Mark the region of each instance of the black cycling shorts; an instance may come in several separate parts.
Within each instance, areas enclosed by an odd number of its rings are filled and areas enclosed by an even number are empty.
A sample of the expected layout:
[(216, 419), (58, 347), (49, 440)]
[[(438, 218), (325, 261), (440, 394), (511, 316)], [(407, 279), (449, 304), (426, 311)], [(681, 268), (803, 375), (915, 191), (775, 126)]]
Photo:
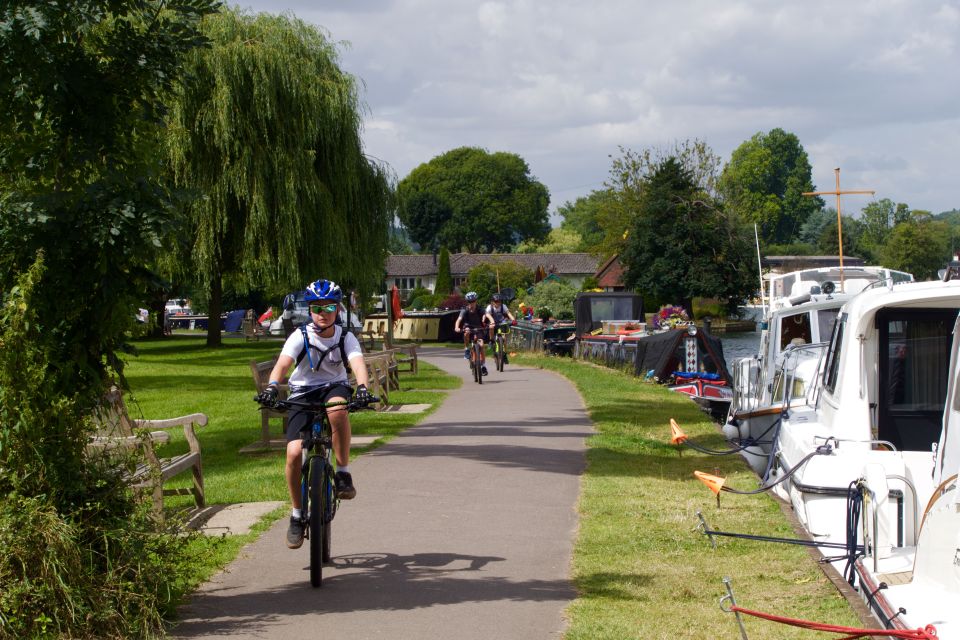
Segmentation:
[[(297, 400), (315, 402), (329, 402), (341, 400), (349, 400), (353, 392), (351, 386), (345, 383), (337, 383), (332, 385), (322, 387), (314, 391), (309, 392), (292, 399)], [(302, 409), (293, 408), (289, 413), (286, 434), (287, 443), (301, 439), (300, 431), (310, 428), (314, 420), (315, 412)]]

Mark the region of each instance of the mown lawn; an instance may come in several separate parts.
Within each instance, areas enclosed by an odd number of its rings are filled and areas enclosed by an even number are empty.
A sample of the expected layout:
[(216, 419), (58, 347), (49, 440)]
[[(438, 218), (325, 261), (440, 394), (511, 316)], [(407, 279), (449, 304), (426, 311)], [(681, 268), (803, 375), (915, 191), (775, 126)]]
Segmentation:
[[(160, 340), (135, 341), (137, 356), (127, 356), (125, 374), (131, 390), (124, 395), (132, 418), (168, 418), (196, 412), (206, 413), (210, 423), (198, 430), (202, 453), (205, 490), (208, 505), (277, 500), (286, 503), (288, 498), (283, 477), (283, 455), (281, 451), (241, 455), (240, 449), (260, 439), (261, 422), (249, 362), (268, 360), (279, 353), (282, 343), (278, 340), (246, 342), (242, 339), (225, 338), (222, 348), (206, 348), (204, 335), (176, 335)], [(352, 432), (357, 435), (374, 434), (384, 436), (373, 447), (422, 420), (436, 408), (446, 395), (443, 390), (457, 388), (462, 382), (421, 360), (418, 374), (401, 373), (401, 390), (392, 392), (389, 401), (400, 404), (423, 403), (433, 405), (427, 412), (411, 414), (368, 411), (355, 413), (351, 417)], [(243, 545), (253, 540), (273, 522), (288, 512), (288, 506), (283, 506), (263, 518), (250, 534), (225, 538), (200, 536), (189, 538), (186, 561), (189, 565), (190, 576), (185, 584), (171, 585), (174, 600), (189, 592), (234, 558)], [(171, 430), (172, 440), (159, 451), (163, 456), (188, 450), (181, 429)], [(192, 497), (167, 497), (165, 503), (174, 520), (177, 512), (193, 505)], [(184, 474), (179, 481), (168, 486), (190, 486), (189, 474)], [(354, 455), (359, 455), (369, 447), (352, 449)], [(279, 421), (272, 432), (276, 437), (280, 430)]]
[[(728, 485), (745, 489), (757, 488), (756, 477), (739, 456), (712, 457), (687, 449), (681, 454), (670, 443), (669, 418), (675, 418), (692, 439), (718, 450), (726, 447), (715, 425), (690, 400), (654, 384), (641, 382), (629, 375), (565, 358), (520, 356), (515, 362), (555, 370), (576, 384), (597, 430), (588, 442), (588, 462), (579, 503), (580, 527), (574, 553), (573, 573), (579, 596), (568, 610), (567, 640), (683, 638), (740, 638), (734, 615), (722, 612), (717, 604), (725, 591), (721, 578), (730, 576), (739, 603), (742, 607), (796, 617), (859, 627), (856, 616), (803, 548), (725, 538), (714, 551), (706, 537), (696, 531), (698, 510), (715, 529), (785, 537), (795, 537), (777, 503), (767, 495), (741, 496), (723, 493), (719, 509), (714, 495), (692, 475), (697, 469), (727, 477)], [(751, 638), (811, 638), (811, 632), (750, 618), (745, 623)]]

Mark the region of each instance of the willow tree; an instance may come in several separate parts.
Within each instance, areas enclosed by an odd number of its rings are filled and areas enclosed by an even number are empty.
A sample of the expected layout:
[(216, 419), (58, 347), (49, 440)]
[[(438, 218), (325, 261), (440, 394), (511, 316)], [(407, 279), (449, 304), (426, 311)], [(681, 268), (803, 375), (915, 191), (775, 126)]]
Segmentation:
[[(324, 276), (368, 292), (381, 277), (386, 248), (392, 186), (385, 169), (364, 156), (361, 139), (362, 108), (356, 79), (339, 69), (337, 48), (321, 30), (294, 18), (227, 9), (205, 21), (204, 31), (212, 45), (190, 57), (187, 72), (172, 101), (169, 122), (168, 159), (176, 184), (194, 195), (185, 207), (190, 243), (189, 254), (178, 261), (209, 288), (209, 317), (220, 317), (222, 289), (226, 277), (234, 287), (260, 287), (277, 290), (301, 288), (306, 281)], [(220, 323), (210, 322), (207, 342), (211, 347), (220, 344)]]

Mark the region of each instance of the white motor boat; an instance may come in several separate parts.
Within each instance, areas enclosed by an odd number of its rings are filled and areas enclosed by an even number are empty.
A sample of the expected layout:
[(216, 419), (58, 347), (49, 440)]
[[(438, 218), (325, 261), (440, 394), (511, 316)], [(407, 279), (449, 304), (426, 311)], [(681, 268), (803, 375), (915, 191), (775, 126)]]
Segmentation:
[(891, 628), (914, 628), (928, 624), (934, 624), (940, 639), (960, 638), (960, 612), (953, 608), (960, 600), (960, 491), (957, 486), (960, 469), (960, 340), (956, 340), (960, 328), (960, 319), (955, 326), (942, 432), (934, 450), (931, 486), (935, 487), (927, 500), (916, 503), (924, 507), (911, 515), (919, 522), (919, 532), (904, 541), (899, 530), (891, 530), (891, 484), (899, 480), (884, 468), (865, 467), (858, 486), (862, 497), (863, 526), (859, 538), (865, 542), (865, 557), (856, 560), (853, 567), (861, 591), (881, 619), (890, 622)]
[[(960, 303), (960, 281), (889, 284), (864, 291), (846, 303), (837, 316), (829, 344), (810, 368), (814, 385), (781, 414), (776, 441), (771, 451), (767, 484), (775, 484), (773, 491), (791, 503), (800, 522), (817, 543), (846, 544), (852, 561), (859, 543), (869, 555), (843, 569), (873, 606), (880, 621), (890, 628), (917, 628), (933, 622), (943, 637), (960, 638), (960, 623), (950, 605), (957, 601), (960, 572), (960, 539), (957, 528), (958, 506), (955, 475), (958, 463), (956, 435), (944, 430), (944, 413), (960, 412), (960, 399), (956, 398), (957, 347), (953, 339)], [(784, 368), (784, 388), (792, 387), (789, 368)], [(899, 596), (902, 585), (914, 584), (909, 596)], [(862, 503), (862, 528), (855, 524)], [(947, 407), (948, 381), (953, 402)], [(942, 531), (952, 521), (952, 534)]]
[[(738, 359), (732, 366), (733, 397), (723, 430), (728, 440), (741, 447), (743, 455), (757, 473), (763, 474), (767, 466), (767, 461), (785, 403), (783, 386), (777, 387), (775, 377), (785, 364), (781, 357), (791, 347), (823, 342), (828, 340), (840, 307), (862, 291), (879, 283), (896, 283), (912, 281), (911, 274), (875, 266), (841, 268), (835, 267), (811, 269), (770, 276), (767, 297), (769, 305), (761, 325), (760, 347), (757, 356)], [(809, 364), (792, 369), (793, 387), (786, 398), (786, 406), (801, 402), (805, 391), (812, 384), (812, 368)]]

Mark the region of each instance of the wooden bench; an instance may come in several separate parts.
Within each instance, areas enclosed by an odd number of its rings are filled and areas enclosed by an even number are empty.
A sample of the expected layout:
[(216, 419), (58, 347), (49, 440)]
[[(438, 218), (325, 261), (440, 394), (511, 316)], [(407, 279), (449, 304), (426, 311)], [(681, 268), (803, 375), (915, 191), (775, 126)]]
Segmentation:
[[(113, 386), (107, 393), (101, 406), (95, 417), (99, 427), (90, 444), (87, 451), (110, 455), (117, 451), (131, 452), (139, 448), (134, 467), (127, 475), (130, 486), (136, 491), (150, 494), (156, 520), (163, 522), (163, 495), (193, 495), (197, 508), (205, 507), (205, 501), (200, 444), (195, 431), (195, 426), (205, 426), (208, 421), (206, 414), (196, 413), (164, 420), (130, 419), (120, 390)], [(168, 458), (159, 458), (154, 445), (169, 442), (169, 434), (165, 431), (177, 427), (182, 427), (190, 451)], [(165, 482), (189, 471), (192, 475), (193, 486), (188, 488), (164, 488)]]
[[(270, 433), (270, 419), (281, 419), (283, 437), (285, 438), (288, 420), (286, 412), (280, 412), (261, 406), (261, 443), (265, 448), (269, 448), (271, 440)], [(249, 362), (256, 390), (258, 394), (265, 390), (269, 383), (269, 377), (276, 363), (278, 358), (274, 356), (271, 360), (260, 362), (253, 360)], [(279, 389), (279, 399), (286, 399), (288, 392), (288, 384), (280, 384)]]
[[(364, 360), (368, 373), (368, 387), (372, 395), (379, 397), (380, 401), (375, 407), (378, 411), (386, 410), (389, 406), (389, 394), (392, 388), (399, 388), (393, 386), (391, 375), (395, 375), (396, 364), (391, 351), (370, 353), (364, 355)], [(355, 375), (351, 374), (350, 384), (356, 385)]]

